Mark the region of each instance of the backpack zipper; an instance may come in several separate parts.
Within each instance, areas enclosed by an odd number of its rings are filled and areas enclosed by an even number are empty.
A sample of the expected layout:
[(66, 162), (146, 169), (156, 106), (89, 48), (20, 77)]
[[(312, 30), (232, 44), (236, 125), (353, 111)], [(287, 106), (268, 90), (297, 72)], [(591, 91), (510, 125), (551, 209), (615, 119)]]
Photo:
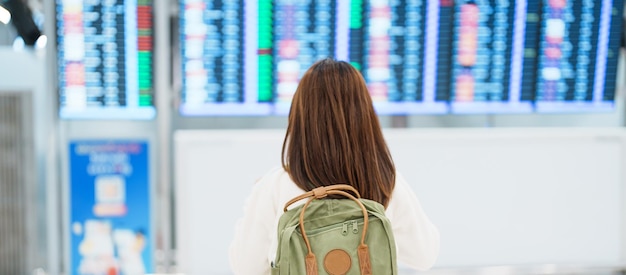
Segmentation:
[[(346, 221), (342, 223), (342, 229), (341, 233), (343, 236), (347, 236), (350, 230), (354, 234), (358, 234), (359, 232), (358, 224), (359, 222), (363, 222), (363, 218), (361, 218), (354, 220)], [(332, 228), (337, 228), (336, 225), (334, 227), (332, 226), (328, 226), (316, 229), (306, 233), (309, 234), (317, 234), (328, 230), (332, 230), (334, 229)], [(296, 230), (298, 234), (300, 234), (300, 230)]]
[(342, 235), (346, 236), (348, 233), (348, 222), (344, 222), (342, 228)]
[(358, 234), (359, 231), (358, 226), (358, 220), (354, 220), (350, 221), (347, 221), (343, 223), (342, 230), (342, 235), (346, 236), (348, 233), (349, 227), (352, 226), (352, 230), (351, 230), (353, 234)]
[(352, 228), (353, 226), (352, 230), (353, 234), (358, 234), (359, 230), (358, 228), (358, 224), (357, 220), (353, 220), (352, 223)]

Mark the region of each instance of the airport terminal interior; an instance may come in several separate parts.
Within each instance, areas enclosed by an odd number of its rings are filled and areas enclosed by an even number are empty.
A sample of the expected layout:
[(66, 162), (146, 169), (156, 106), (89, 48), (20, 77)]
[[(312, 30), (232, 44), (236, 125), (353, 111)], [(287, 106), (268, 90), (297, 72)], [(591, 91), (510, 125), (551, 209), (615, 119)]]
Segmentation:
[(318, 60), (329, 58), (350, 63), (364, 78), (398, 174), (405, 179), (441, 236), (437, 260), (430, 270), (417, 271), (398, 263), (399, 274), (462, 275), (553, 274), (626, 275), (626, 21), (624, 0), (0, 0), (0, 275), (211, 275), (234, 274), (228, 257), (235, 226), (258, 179), (280, 164), (292, 98), (305, 71)]

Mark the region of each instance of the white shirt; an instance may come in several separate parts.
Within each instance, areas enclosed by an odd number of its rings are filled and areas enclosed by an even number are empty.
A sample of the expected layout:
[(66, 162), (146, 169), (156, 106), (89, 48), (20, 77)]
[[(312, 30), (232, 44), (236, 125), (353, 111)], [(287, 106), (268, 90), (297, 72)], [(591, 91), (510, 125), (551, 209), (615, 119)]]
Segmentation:
[[(287, 173), (282, 167), (277, 167), (269, 172), (256, 183), (244, 207), (244, 216), (238, 220), (235, 229), (235, 235), (230, 247), (230, 265), (234, 274), (270, 274), (270, 264), (274, 259), (277, 247), (277, 230), (279, 218), (283, 213), (283, 208), (286, 202), (295, 197), (304, 193), (291, 179)], [(401, 176), (397, 175), (394, 189), (385, 213), (391, 223), (397, 250), (397, 258), (400, 264), (416, 270), (426, 270), (433, 266), (439, 253), (439, 232), (423, 211), (418, 200), (411, 188)]]

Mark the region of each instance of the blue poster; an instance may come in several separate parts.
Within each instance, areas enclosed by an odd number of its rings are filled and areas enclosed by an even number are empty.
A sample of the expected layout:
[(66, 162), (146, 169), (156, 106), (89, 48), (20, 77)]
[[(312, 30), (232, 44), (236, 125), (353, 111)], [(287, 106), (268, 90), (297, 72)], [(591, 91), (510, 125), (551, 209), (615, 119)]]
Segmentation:
[(70, 225), (70, 262), (71, 274), (108, 275), (133, 275), (153, 272), (151, 217), (148, 143), (144, 141), (113, 141), (72, 141), (69, 146), (69, 197)]

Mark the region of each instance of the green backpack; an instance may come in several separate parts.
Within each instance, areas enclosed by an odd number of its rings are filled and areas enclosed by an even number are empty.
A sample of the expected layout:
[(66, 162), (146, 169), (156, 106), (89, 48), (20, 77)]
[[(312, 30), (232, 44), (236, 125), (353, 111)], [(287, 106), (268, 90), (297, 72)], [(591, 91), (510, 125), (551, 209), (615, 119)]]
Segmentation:
[[(333, 185), (314, 189), (293, 199), (286, 204), (278, 225), (278, 245), (276, 258), (271, 267), (272, 275), (301, 274), (311, 275), (324, 274), (334, 275), (353, 274), (375, 274), (379, 275), (397, 274), (396, 251), (395, 243), (390, 222), (385, 215), (383, 206), (377, 202), (360, 198), (359, 193), (350, 185)], [(306, 203), (295, 208), (287, 210), (288, 206), (304, 198), (310, 198)], [(337, 195), (345, 196), (350, 199), (333, 199)], [(344, 191), (350, 191), (356, 194), (356, 198), (352, 195)], [(332, 199), (326, 196), (335, 195)]]

